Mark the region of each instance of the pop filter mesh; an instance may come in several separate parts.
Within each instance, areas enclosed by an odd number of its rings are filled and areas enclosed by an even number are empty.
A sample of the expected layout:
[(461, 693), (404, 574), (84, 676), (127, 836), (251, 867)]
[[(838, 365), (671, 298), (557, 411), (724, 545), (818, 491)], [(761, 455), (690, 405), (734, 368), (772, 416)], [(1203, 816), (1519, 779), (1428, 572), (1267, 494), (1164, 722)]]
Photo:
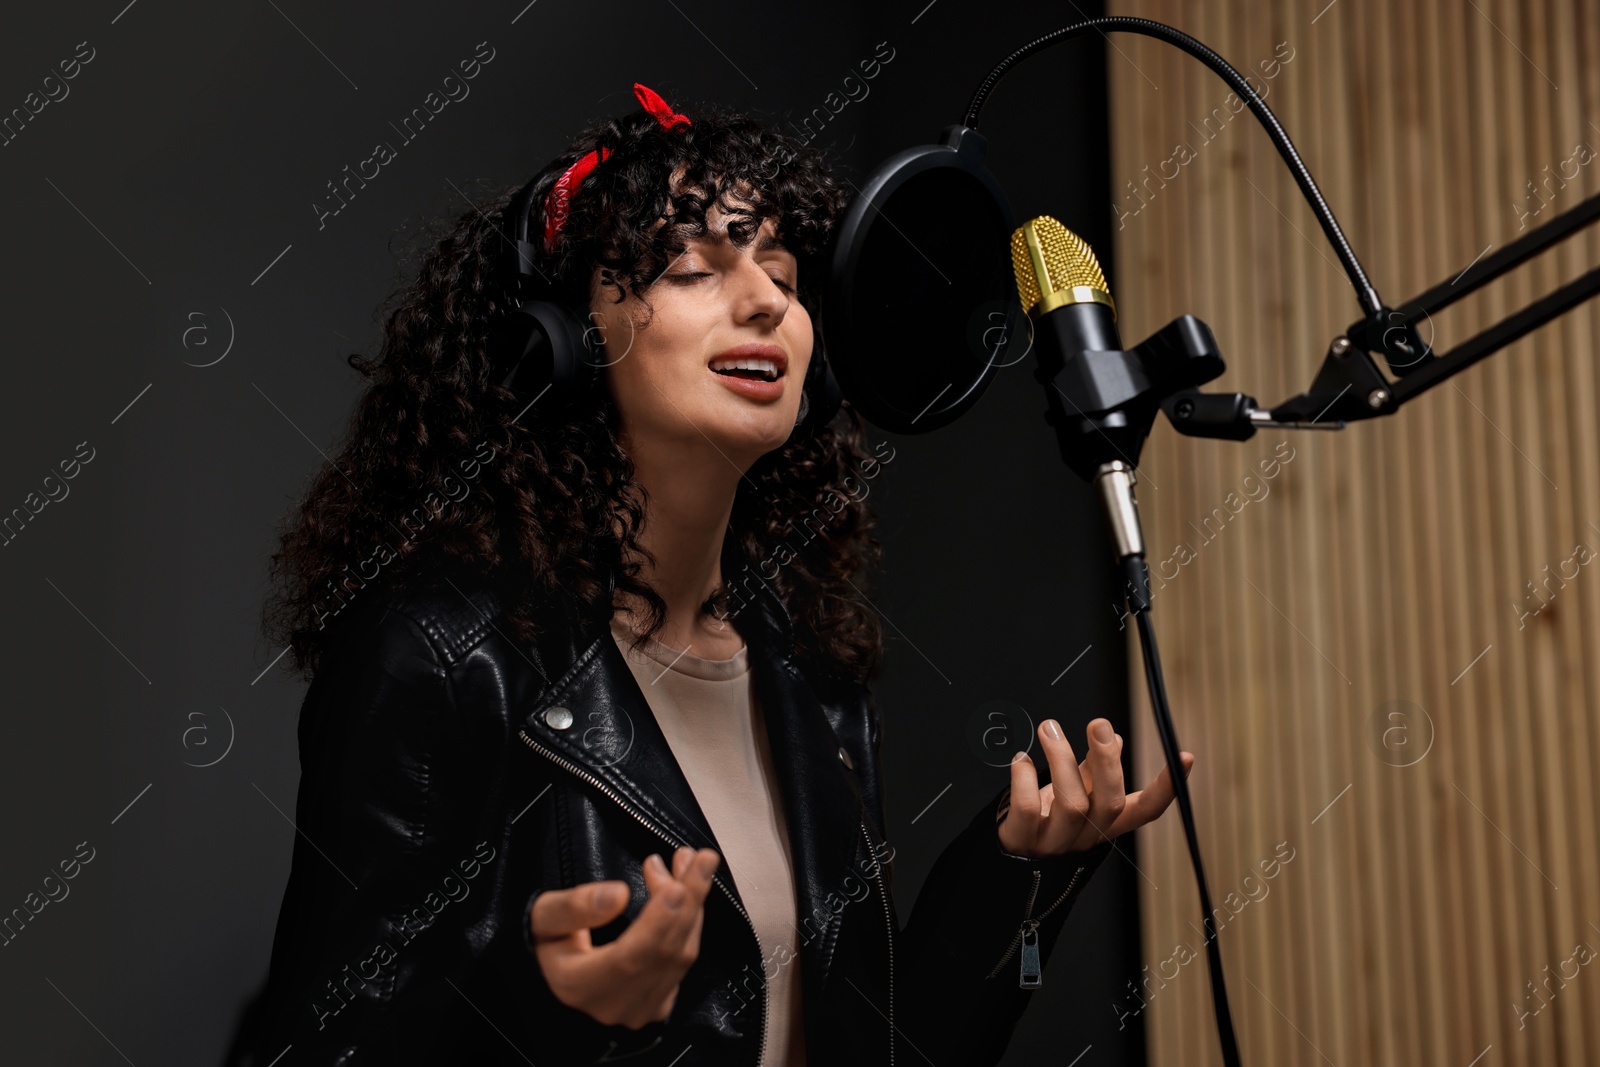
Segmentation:
[(840, 323), (844, 352), (830, 340), (830, 361), (844, 393), (871, 423), (899, 433), (927, 432), (951, 422), (974, 403), (1005, 356), (1009, 329), (1019, 326), (1010, 251), (1011, 227), (1003, 207), (977, 175), (958, 166), (933, 166), (916, 171), (877, 195), (849, 239), (854, 243), (854, 271), (841, 281), (848, 289), (847, 311)]

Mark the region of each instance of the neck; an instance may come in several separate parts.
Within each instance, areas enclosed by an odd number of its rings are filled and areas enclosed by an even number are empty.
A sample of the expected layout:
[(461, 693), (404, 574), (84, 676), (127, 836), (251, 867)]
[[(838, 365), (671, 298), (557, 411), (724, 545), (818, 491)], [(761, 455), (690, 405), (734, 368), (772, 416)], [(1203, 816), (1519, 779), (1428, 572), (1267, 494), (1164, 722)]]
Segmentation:
[[(666, 603), (667, 619), (659, 638), (673, 647), (685, 647), (699, 635), (728, 635), (728, 623), (702, 611), (702, 606), (722, 583), (720, 559), (740, 472), (731, 464), (714, 463), (708, 467), (681, 463), (661, 462), (648, 453), (633, 456), (636, 481), (643, 486), (649, 499), (639, 544), (655, 559), (643, 558), (640, 575)], [(635, 613), (639, 606), (620, 596), (624, 612)]]

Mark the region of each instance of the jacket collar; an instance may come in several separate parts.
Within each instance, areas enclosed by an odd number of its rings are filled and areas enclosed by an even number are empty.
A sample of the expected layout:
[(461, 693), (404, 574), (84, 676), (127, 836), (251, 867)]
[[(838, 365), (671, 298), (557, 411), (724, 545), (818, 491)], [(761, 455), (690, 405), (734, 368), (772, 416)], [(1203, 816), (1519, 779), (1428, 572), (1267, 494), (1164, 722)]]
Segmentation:
[[(755, 695), (763, 711), (777, 775), (795, 878), (798, 938), (807, 973), (819, 979), (827, 974), (841, 905), (849, 890), (864, 806), (858, 783), (841, 759), (841, 747), (819, 700), (794, 661), (794, 629), (786, 604), (766, 582), (752, 574), (745, 585), (755, 584), (754, 596), (732, 616), (737, 630), (747, 641)], [(609, 617), (597, 619), (559, 651), (566, 659), (545, 661), (558, 672), (523, 717), (525, 731), (533, 741), (555, 753), (573, 772), (674, 843), (722, 850), (609, 628)], [(733, 873), (725, 861), (716, 872), (743, 909)]]

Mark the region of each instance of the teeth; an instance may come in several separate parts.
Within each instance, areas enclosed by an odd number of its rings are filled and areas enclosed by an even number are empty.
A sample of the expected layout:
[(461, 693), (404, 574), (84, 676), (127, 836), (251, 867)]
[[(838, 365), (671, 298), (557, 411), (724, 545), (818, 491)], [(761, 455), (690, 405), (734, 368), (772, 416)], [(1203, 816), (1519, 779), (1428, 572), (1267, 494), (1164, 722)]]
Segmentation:
[(775, 379), (778, 375), (776, 363), (770, 360), (762, 359), (740, 358), (742, 359), (719, 359), (712, 362), (711, 367), (712, 371), (732, 370), (737, 369), (758, 370)]

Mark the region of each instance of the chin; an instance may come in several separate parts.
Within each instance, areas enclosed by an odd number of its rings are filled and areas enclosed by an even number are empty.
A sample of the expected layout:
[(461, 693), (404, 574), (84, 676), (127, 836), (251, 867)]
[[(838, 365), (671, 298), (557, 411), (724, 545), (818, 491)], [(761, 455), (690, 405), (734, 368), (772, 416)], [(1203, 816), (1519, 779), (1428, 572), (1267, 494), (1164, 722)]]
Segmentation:
[(737, 425), (725, 425), (719, 446), (746, 456), (759, 456), (782, 448), (792, 433), (794, 414), (788, 415), (786, 420), (781, 412), (764, 412)]

